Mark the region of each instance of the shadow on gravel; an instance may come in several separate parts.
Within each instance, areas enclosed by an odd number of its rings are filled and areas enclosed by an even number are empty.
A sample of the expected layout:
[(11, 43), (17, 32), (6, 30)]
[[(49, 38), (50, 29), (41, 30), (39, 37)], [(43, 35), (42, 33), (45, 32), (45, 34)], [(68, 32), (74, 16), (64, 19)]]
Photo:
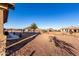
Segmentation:
[[(73, 50), (74, 48), (76, 51), (76, 48), (71, 45), (73, 44), (67, 43), (64, 41), (58, 39), (54, 36), (53, 38), (53, 36), (49, 36), (50, 40), (50, 42), (53, 42), (54, 41), (55, 46), (64, 50), (70, 54), (71, 55), (76, 56), (76, 55)], [(62, 52), (62, 51), (61, 50), (61, 52)]]
[[(30, 42), (38, 35), (40, 34), (38, 34), (30, 39), (28, 39), (24, 41), (23, 42), (11, 47), (7, 49), (6, 50), (6, 56), (8, 56), (13, 55), (11, 54), (15, 52)], [(33, 53), (30, 55), (33, 55), (34, 51)]]
[(34, 56), (33, 55), (36, 51), (35, 50), (31, 52), (33, 53), (30, 54), (30, 56)]

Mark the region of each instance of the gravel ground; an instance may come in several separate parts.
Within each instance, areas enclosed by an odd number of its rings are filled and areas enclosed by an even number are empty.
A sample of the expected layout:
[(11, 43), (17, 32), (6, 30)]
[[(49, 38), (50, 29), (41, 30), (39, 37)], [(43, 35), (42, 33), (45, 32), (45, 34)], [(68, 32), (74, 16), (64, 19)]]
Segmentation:
[[(74, 56), (79, 55), (79, 36), (78, 38), (79, 35), (77, 35), (77, 37), (72, 35), (64, 34), (60, 32), (53, 32), (51, 33), (45, 33), (41, 34), (36, 37), (31, 41), (27, 44), (25, 45), (21, 48), (12, 54), (10, 55), (19, 56)], [(50, 36), (53, 37), (54, 37), (55, 36), (57, 41), (59, 45), (57, 47), (56, 43), (57, 44), (53, 39), (52, 37), (52, 40), (50, 40)]]

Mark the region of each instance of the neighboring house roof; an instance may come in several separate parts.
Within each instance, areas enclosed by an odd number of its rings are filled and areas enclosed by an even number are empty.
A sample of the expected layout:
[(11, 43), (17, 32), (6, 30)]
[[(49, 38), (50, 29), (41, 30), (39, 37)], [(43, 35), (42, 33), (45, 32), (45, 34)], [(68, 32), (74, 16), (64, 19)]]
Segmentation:
[(15, 4), (13, 3), (8, 3), (9, 7), (12, 9), (14, 9)]
[(46, 30), (50, 30), (54, 31), (54, 29), (53, 28), (50, 28)]
[(14, 5), (16, 4), (12, 3), (0, 3), (0, 7), (6, 9), (7, 6), (9, 9), (14, 9)]
[(0, 3), (0, 8), (5, 9), (3, 15), (4, 13), (3, 17), (4, 19), (4, 23), (7, 22), (8, 14), (8, 9), (14, 9), (14, 5), (16, 4), (13, 3)]
[(28, 29), (32, 29), (30, 27), (26, 27), (25, 29), (24, 27), (24, 30)]
[(70, 27), (62, 28), (60, 29), (79, 29), (79, 27), (71, 26)]

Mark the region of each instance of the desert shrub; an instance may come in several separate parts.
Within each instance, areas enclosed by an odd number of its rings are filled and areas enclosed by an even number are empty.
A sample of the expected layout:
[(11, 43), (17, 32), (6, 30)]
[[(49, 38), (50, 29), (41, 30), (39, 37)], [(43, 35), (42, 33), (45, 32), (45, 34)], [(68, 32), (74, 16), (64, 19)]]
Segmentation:
[(43, 33), (46, 33), (48, 31), (46, 30), (42, 30)]
[(21, 32), (19, 35), (20, 39), (22, 36)]
[(4, 31), (4, 35), (8, 35), (10, 34), (6, 31), (5, 33)]
[(71, 30), (68, 32), (71, 34), (73, 34), (73, 31)]

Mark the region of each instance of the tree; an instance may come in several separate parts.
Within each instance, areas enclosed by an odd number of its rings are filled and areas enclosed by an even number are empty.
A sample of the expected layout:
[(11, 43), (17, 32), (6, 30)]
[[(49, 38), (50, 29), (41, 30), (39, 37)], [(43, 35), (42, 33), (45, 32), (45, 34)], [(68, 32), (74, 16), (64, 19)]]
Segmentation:
[(34, 32), (38, 27), (36, 24), (37, 23), (32, 23), (30, 27), (32, 29), (33, 29)]

